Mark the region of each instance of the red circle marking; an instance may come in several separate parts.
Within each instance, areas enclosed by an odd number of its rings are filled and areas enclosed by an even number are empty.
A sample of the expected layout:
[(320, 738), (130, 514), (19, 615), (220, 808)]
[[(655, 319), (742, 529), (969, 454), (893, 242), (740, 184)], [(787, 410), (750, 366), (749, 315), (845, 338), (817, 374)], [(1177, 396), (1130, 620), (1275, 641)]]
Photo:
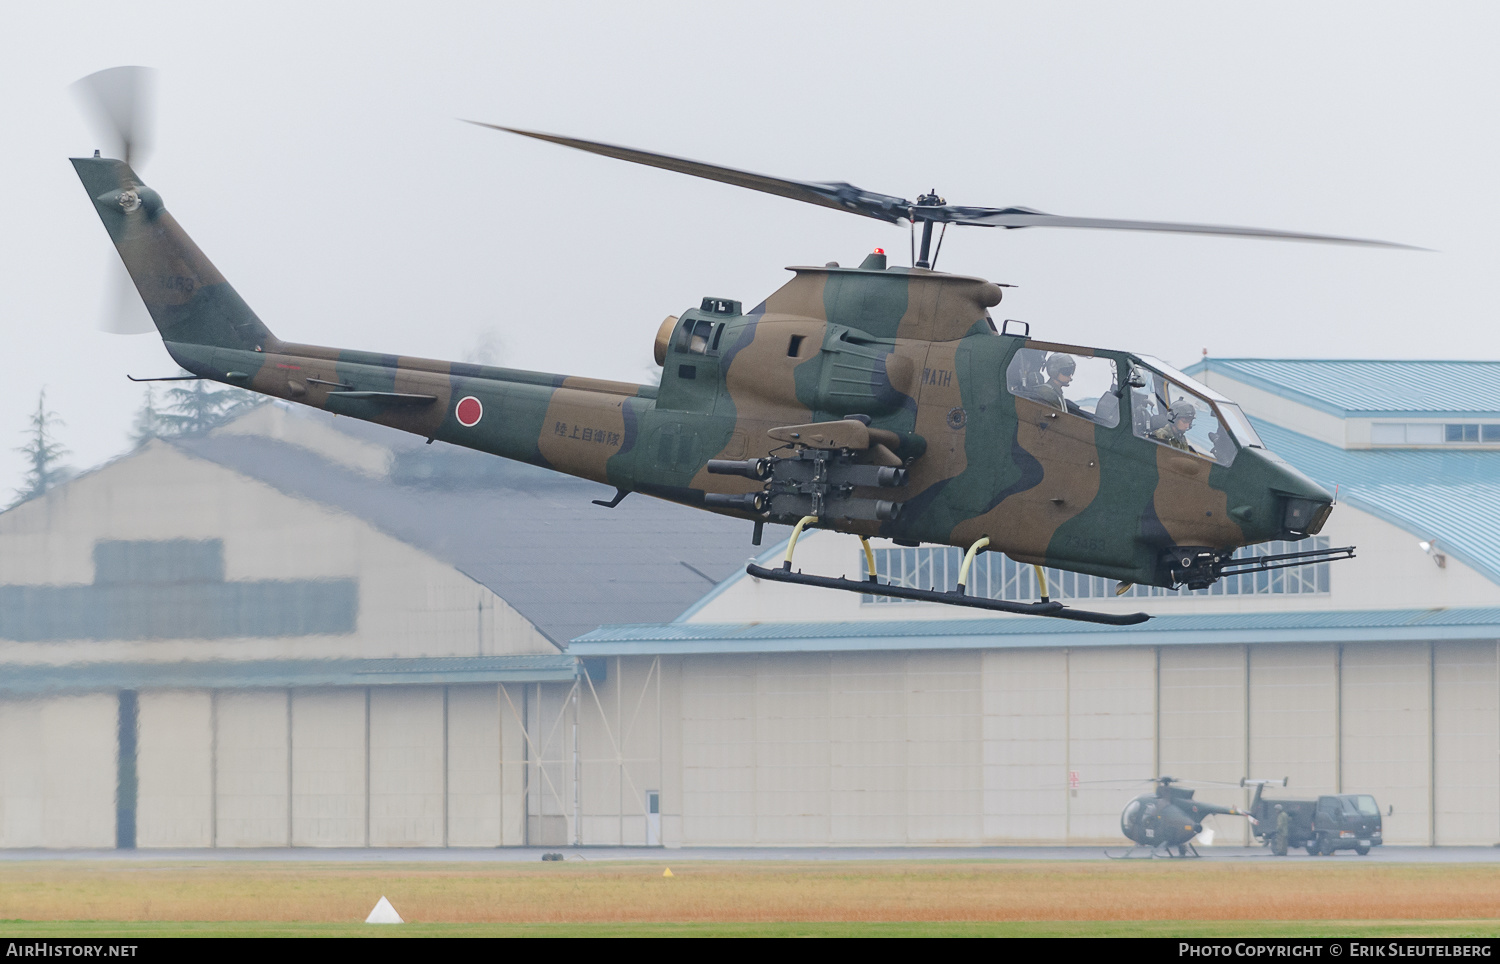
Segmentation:
[(456, 407), (455, 415), (460, 424), (466, 427), (472, 427), (479, 422), (483, 414), (483, 408), (481, 402), (473, 396), (467, 396), (459, 401)]

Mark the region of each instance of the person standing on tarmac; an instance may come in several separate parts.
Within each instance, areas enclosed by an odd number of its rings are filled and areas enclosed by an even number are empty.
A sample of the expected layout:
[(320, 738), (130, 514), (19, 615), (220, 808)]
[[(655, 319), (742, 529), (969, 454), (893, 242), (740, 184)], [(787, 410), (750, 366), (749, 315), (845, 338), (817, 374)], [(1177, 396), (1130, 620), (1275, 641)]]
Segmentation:
[(1280, 803), (1275, 806), (1276, 818), (1276, 827), (1273, 842), (1273, 853), (1278, 856), (1287, 856), (1288, 850), (1289, 816)]

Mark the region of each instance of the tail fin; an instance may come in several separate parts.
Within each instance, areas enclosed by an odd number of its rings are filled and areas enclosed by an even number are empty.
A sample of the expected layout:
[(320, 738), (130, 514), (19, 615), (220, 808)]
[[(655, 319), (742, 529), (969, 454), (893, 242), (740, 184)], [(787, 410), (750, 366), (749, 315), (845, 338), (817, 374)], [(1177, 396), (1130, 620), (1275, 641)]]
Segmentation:
[(73, 164), (169, 351), (175, 344), (261, 350), (277, 340), (166, 210), (158, 193), (142, 184), (133, 170), (121, 160), (94, 158), (72, 158)]

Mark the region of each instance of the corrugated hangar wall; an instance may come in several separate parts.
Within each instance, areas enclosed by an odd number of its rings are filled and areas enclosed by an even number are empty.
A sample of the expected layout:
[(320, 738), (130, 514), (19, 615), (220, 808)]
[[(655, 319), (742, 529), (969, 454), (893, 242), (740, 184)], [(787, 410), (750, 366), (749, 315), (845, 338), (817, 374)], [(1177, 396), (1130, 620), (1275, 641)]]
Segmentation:
[[(1040, 843), (1119, 843), (1118, 815), (1135, 782), (1159, 773), (1205, 781), (1290, 777), (1286, 796), (1368, 792), (1396, 811), (1385, 820), (1388, 843), (1493, 844), (1500, 839), (1500, 683), (1495, 643), (1403, 643), (1396, 645), (1262, 646), (613, 658), (577, 684), (536, 684), (141, 691), (136, 700), (136, 847), (413, 847), (663, 843), (669, 846)], [(118, 696), (87, 694), (0, 702), (0, 847), (113, 847), (117, 841)], [(1246, 840), (1241, 821), (1217, 819), (1224, 844)], [(1204, 789), (1203, 798), (1243, 804), (1242, 789)]]
[[(1290, 779), (1284, 796), (1367, 791), (1395, 812), (1385, 820), (1390, 843), (1488, 844), (1500, 841), (1500, 673), (1495, 642), (1434, 644), (1206, 646), (663, 658), (664, 834), (668, 844), (1119, 842), (1118, 816), (1134, 782), (1162, 773), (1195, 780), (1237, 782), (1241, 776)], [(632, 689), (650, 659), (610, 660), (624, 672), (599, 688), (600, 708), (608, 716), (615, 700), (651, 708), (652, 692)], [(1222, 803), (1245, 803), (1246, 790), (1207, 788), (1198, 795)], [(593, 843), (632, 842), (608, 833), (607, 821), (584, 825)], [(1219, 817), (1221, 839), (1246, 840), (1243, 821)], [(607, 747), (590, 744), (585, 753), (596, 760)]]
[(0, 847), (115, 847), (121, 816), (132, 814), (136, 847), (232, 847), (497, 846), (524, 842), (523, 809), (527, 759), (520, 722), (504, 723), (510, 688), (519, 707), (526, 701), (519, 685), (304, 688), (288, 690), (142, 690), (136, 696), (135, 807), (116, 807), (129, 791), (119, 778), (129, 754), (120, 754), (117, 694), (0, 700)]
[[(1118, 814), (1135, 782), (1159, 773), (1206, 781), (1290, 777), (1286, 796), (1368, 791), (1395, 810), (1385, 821), (1389, 843), (1492, 844), (1500, 839), (1500, 677), (1496, 643), (1216, 646), (608, 658), (577, 683), (342, 687), (259, 690), (140, 690), (137, 699), (135, 834), (139, 847), (634, 845), (800, 845), (1038, 843), (1119, 843)], [(0, 847), (108, 847), (116, 845), (119, 696), (100, 693), (0, 702)], [(1222, 842), (1246, 840), (1241, 821), (1217, 818)], [(1243, 804), (1244, 790), (1208, 788), (1200, 797)]]

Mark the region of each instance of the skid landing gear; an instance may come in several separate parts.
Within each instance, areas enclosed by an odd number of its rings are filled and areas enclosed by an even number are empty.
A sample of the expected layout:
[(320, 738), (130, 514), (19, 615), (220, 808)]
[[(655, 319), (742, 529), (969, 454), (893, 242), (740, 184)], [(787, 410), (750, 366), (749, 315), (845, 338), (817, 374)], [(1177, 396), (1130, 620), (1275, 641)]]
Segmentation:
[(1159, 846), (1155, 847), (1133, 846), (1121, 854), (1112, 854), (1108, 849), (1103, 852), (1108, 859), (1158, 859), (1163, 857), (1173, 859), (1198, 858), (1202, 856), (1190, 842), (1176, 847), (1176, 854), (1171, 846)]
[(925, 590), (879, 582), (875, 574), (873, 555), (867, 540), (861, 537), (870, 574), (865, 581), (806, 574), (792, 569), (792, 557), (803, 529), (818, 519), (808, 515), (796, 524), (788, 544), (786, 558), (780, 568), (772, 569), (749, 563), (745, 569), (751, 576), (774, 581), (898, 598), (933, 602), (1015, 614), (1040, 616), (1107, 625), (1132, 625), (1144, 622), (1151, 618), (1147, 613), (1111, 614), (1072, 609), (1046, 597), (1045, 577), (1038, 580), (1044, 594), (1042, 599), (1033, 603), (1021, 603), (968, 595), (966, 589), (967, 578), (974, 556), (990, 541), (986, 538), (977, 541), (966, 553), (956, 590), (950, 591)]

